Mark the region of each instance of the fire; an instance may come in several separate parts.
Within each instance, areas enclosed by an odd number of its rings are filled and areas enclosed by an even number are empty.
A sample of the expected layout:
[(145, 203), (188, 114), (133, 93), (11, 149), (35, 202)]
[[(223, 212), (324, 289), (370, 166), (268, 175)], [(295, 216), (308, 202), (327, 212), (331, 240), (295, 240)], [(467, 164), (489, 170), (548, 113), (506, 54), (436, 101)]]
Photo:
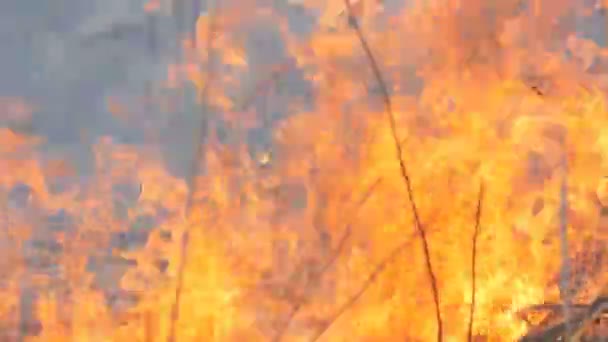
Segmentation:
[[(443, 341), (466, 341), (470, 322), (473, 336), (492, 341), (514, 341), (532, 329), (522, 318), (521, 311), (538, 303), (561, 303), (559, 273), (566, 258), (573, 264), (573, 278), (584, 275), (583, 283), (571, 284), (575, 302), (590, 303), (605, 284), (605, 268), (579, 271), (580, 253), (602, 253), (588, 250), (589, 242), (605, 234), (608, 157), (608, 112), (603, 75), (589, 72), (606, 57), (607, 49), (576, 35), (563, 17), (576, 6), (574, 1), (534, 1), (527, 11), (518, 1), (468, 2), (415, 1), (401, 7), (364, 0), (353, 2), (353, 19), (344, 1), (290, 1), (277, 9), (242, 0), (222, 3), (197, 17), (195, 41), (181, 40), (182, 58), (167, 65), (168, 78), (157, 86), (163, 89), (196, 88), (194, 117), (205, 122), (201, 134), (191, 125), (197, 146), (182, 146), (168, 153), (184, 155), (183, 175), (169, 169), (163, 140), (127, 145), (107, 136), (97, 139), (92, 149), (92, 171), (84, 177), (67, 157), (49, 156), (50, 143), (30, 133), (0, 128), (0, 207), (3, 249), (0, 325), (2, 340), (73, 341), (238, 341), (435, 341), (438, 329), (429, 266), (436, 284)], [(0, 117), (31, 121), (37, 106), (2, 99)], [(133, 125), (130, 106), (111, 98), (107, 105), (112, 114)], [(292, 27), (291, 10), (318, 16), (306, 28)], [(568, 258), (561, 254), (560, 225), (567, 226)], [(374, 59), (367, 55), (354, 29), (359, 27)], [(151, 0), (142, 11), (157, 12), (164, 2)], [(426, 259), (417, 221), (425, 232), (430, 260)], [(155, 123), (174, 122), (168, 109)], [(405, 165), (409, 184), (405, 185), (398, 157)], [(148, 128), (157, 132), (150, 137), (162, 137), (165, 127)], [(383, 77), (382, 85), (374, 73), (374, 62)], [(395, 139), (403, 152), (396, 155)], [(473, 271), (472, 250), (477, 250)], [(386, 117), (394, 118), (394, 131)]]

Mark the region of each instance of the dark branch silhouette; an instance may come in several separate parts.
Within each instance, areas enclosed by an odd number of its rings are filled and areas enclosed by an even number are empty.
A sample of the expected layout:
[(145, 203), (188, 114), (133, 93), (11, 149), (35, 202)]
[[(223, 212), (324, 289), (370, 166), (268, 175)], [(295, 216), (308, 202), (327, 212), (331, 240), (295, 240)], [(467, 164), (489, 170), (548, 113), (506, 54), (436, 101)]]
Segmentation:
[(168, 338), (168, 342), (175, 342), (176, 329), (179, 318), (183, 288), (183, 280), (188, 257), (189, 239), (192, 226), (190, 219), (190, 214), (193, 204), (196, 187), (196, 177), (199, 172), (200, 159), (204, 148), (204, 138), (207, 132), (208, 120), (208, 114), (206, 108), (209, 88), (213, 80), (213, 62), (212, 58), (213, 40), (214, 34), (217, 28), (215, 8), (210, 8), (209, 15), (209, 25), (208, 34), (206, 41), (207, 60), (206, 69), (206, 81), (200, 91), (201, 107), (201, 122), (194, 134), (196, 146), (195, 150), (187, 179), (189, 191), (186, 203), (185, 213), (186, 219), (186, 229), (182, 237), (180, 253), (180, 261), (178, 267), (177, 281), (174, 301), (171, 308), (170, 325)]
[[(277, 342), (281, 340), (295, 316), (306, 302), (310, 294), (314, 289), (314, 284), (319, 284), (320, 280), (327, 271), (334, 263), (344, 249), (352, 231), (353, 219), (347, 224), (343, 234), (336, 248), (320, 270), (316, 274), (316, 276), (306, 282), (305, 289), (305, 295), (300, 298), (292, 307), (284, 323), (278, 328), (275, 336), (272, 341)], [(376, 187), (380, 184), (381, 179), (377, 179), (365, 192), (361, 198), (357, 203), (355, 211), (358, 211), (367, 201), (371, 196)]]
[(381, 273), (385, 270), (387, 266), (391, 264), (402, 251), (409, 247), (412, 241), (411, 241), (410, 237), (400, 244), (387, 256), (379, 263), (368, 277), (359, 290), (346, 301), (327, 321), (311, 339), (311, 342), (315, 342), (337, 321), (339, 317), (358, 301), (358, 300), (374, 282)]
[(475, 216), (475, 224), (473, 233), (472, 244), (471, 271), (472, 276), (471, 291), (471, 303), (469, 315), (467, 341), (472, 342), (473, 338), (473, 331), (474, 315), (476, 303), (476, 270), (477, 248), (477, 244), (480, 226), (481, 217), (484, 194), (484, 185), (482, 181), (479, 190), (477, 204)]
[(396, 126), (396, 122), (392, 108), (392, 102), (387, 87), (373, 53), (363, 34), (358, 22), (354, 16), (350, 0), (344, 0), (348, 15), (349, 20), (349, 24), (354, 30), (367, 57), (381, 92), (395, 147), (401, 175), (404, 184), (406, 188), (414, 218), (415, 226), (420, 238), (423, 249), (426, 268), (430, 282), (435, 309), (437, 328), (437, 341), (443, 341), (443, 324), (441, 316), (439, 293), (436, 276), (433, 269), (431, 260), (429, 244), (425, 229), (421, 222), (416, 204), (414, 198), (411, 182), (402, 153), (402, 149), (398, 135)]

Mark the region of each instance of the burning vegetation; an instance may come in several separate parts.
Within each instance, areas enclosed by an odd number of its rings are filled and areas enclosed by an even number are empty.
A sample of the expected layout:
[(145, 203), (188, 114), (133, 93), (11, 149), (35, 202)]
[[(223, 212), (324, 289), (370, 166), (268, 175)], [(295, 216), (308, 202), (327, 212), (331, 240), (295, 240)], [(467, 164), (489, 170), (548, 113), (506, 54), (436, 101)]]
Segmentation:
[[(246, 0), (200, 1), (159, 1), (142, 4), (145, 21), (93, 30), (95, 34), (76, 40), (88, 49), (98, 41), (145, 40), (148, 57), (167, 70), (164, 80), (147, 80), (141, 95), (108, 94), (107, 110), (121, 128), (142, 131), (139, 142), (125, 142), (112, 135), (78, 131), (78, 136), (92, 145), (86, 173), (69, 145), (58, 147), (36, 132), (36, 114), (45, 104), (9, 96), (0, 98), (0, 275), (0, 341), (490, 341), (584, 339), (601, 336), (604, 290), (607, 286), (608, 177), (608, 49), (580, 32), (580, 22), (603, 15), (605, 4), (571, 0), (431, 1), (323, 0), (279, 1)], [(160, 41), (160, 28), (171, 19), (176, 30), (173, 42)], [(165, 50), (174, 43), (178, 51), (168, 58)]]

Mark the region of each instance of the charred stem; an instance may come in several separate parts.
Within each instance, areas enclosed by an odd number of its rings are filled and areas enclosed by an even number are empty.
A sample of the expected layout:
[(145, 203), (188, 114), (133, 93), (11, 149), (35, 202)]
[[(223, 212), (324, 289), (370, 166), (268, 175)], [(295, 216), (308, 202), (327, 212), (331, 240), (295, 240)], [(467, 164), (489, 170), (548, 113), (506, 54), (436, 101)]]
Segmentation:
[(414, 198), (411, 182), (402, 154), (402, 149), (398, 135), (396, 126), (396, 122), (392, 108), (392, 102), (385, 82), (373, 53), (353, 13), (352, 7), (349, 0), (344, 0), (345, 5), (348, 15), (349, 25), (353, 28), (364, 51), (368, 59), (374, 75), (380, 88), (395, 147), (401, 175), (406, 188), (414, 218), (414, 223), (422, 244), (424, 254), (425, 264), (431, 287), (435, 310), (437, 329), (437, 342), (443, 341), (443, 324), (441, 315), (439, 293), (436, 276), (433, 269), (431, 260), (429, 244), (426, 232), (421, 222), (416, 204)]
[(200, 91), (201, 111), (201, 122), (194, 133), (196, 146), (191, 163), (187, 181), (189, 190), (188, 196), (186, 202), (185, 214), (186, 220), (186, 229), (182, 236), (180, 250), (180, 259), (178, 267), (177, 282), (175, 292), (174, 301), (171, 308), (170, 324), (167, 342), (175, 342), (176, 338), (176, 330), (180, 312), (182, 292), (183, 292), (184, 275), (187, 262), (190, 234), (192, 227), (190, 220), (190, 214), (193, 204), (196, 187), (196, 177), (199, 172), (200, 160), (204, 146), (204, 137), (207, 131), (208, 121), (208, 114), (206, 109), (207, 103), (208, 91), (213, 79), (213, 70), (212, 53), (214, 32), (216, 31), (216, 13), (215, 2), (212, 0), (208, 0), (209, 25), (208, 34), (206, 42), (207, 59), (206, 72), (206, 82)]
[[(347, 224), (343, 234), (335, 250), (326, 261), (321, 269), (317, 273), (314, 279), (310, 279), (306, 284), (306, 295), (298, 300), (292, 307), (286, 319), (278, 329), (276, 334), (272, 341), (275, 342), (280, 342), (294, 318), (306, 302), (311, 292), (314, 290), (313, 285), (318, 284), (323, 276), (334, 263), (344, 249), (352, 231), (353, 222), (352, 221)], [(355, 211), (358, 211), (367, 201), (371, 196), (376, 187), (380, 184), (381, 179), (377, 179), (366, 191), (356, 205)]]
[(473, 331), (474, 315), (476, 303), (476, 271), (477, 249), (477, 244), (480, 226), (481, 217), (484, 194), (484, 185), (482, 181), (479, 189), (475, 219), (475, 223), (472, 240), (471, 272), (472, 277), (471, 290), (471, 303), (469, 315), (467, 341), (472, 342), (473, 338)]
[(374, 270), (365, 281), (359, 290), (344, 303), (327, 321), (311, 339), (311, 342), (315, 342), (337, 321), (339, 317), (358, 301), (358, 300), (374, 282), (377, 278), (386, 268), (389, 265), (396, 259), (398, 255), (408, 247), (411, 243), (411, 239), (408, 238), (398, 246), (376, 266)]

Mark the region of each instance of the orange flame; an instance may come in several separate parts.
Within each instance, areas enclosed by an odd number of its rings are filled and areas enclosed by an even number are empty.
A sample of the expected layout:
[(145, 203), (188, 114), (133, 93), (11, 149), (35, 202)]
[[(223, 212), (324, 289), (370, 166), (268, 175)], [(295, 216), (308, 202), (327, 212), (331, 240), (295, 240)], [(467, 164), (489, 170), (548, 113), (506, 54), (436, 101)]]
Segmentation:
[[(205, 120), (202, 147), (182, 146), (169, 152), (158, 140), (144, 145), (121, 144), (109, 137), (100, 137), (92, 148), (92, 174), (85, 177), (65, 158), (48, 158), (44, 139), (0, 128), (0, 241), (3, 245), (0, 328), (9, 340), (25, 334), (34, 341), (83, 341), (166, 341), (173, 324), (179, 341), (349, 341), (434, 340), (437, 326), (426, 266), (399, 166), (383, 97), (342, 1), (301, 0), (284, 6), (317, 15), (311, 28), (294, 28), (286, 8), (271, 8), (243, 0), (221, 4), (213, 14), (200, 15), (196, 24), (197, 41), (213, 37), (211, 45), (182, 41), (184, 60), (167, 65), (168, 78), (159, 88), (182, 88), (186, 80), (198, 90), (199, 106), (176, 118), (159, 117), (163, 125), (185, 117)], [(526, 12), (519, 1), (416, 1), (400, 10), (389, 10), (376, 1), (353, 1), (356, 17), (386, 82), (414, 198), (430, 247), (430, 256), (437, 281), (445, 341), (465, 341), (472, 298), (471, 252), (479, 183), (486, 186), (477, 245), (474, 336), (493, 341), (512, 341), (531, 330), (518, 312), (532, 305), (560, 301), (560, 204), (566, 199), (571, 258), (577, 271), (577, 256), (588, 252), (601, 259), (600, 251), (588, 251), (589, 241), (605, 232), (608, 164), (608, 112), (605, 93), (606, 77), (591, 71), (608, 55), (608, 49), (575, 35), (564, 17), (579, 6), (572, 0), (534, 1)], [(574, 298), (586, 304), (605, 283), (603, 263), (587, 273)], [(0, 101), (0, 119), (30, 120), (34, 108), (12, 99)], [(177, 154), (201, 167), (193, 179), (173, 171), (166, 161)], [(125, 119), (127, 107), (111, 98), (107, 108), (116, 116)], [(77, 179), (67, 189), (55, 190), (56, 179)], [(177, 318), (171, 315), (177, 290), (182, 299)], [(161, 1), (147, 2), (144, 11), (159, 11)], [(567, 198), (560, 198), (560, 188), (567, 181)], [(185, 252), (180, 239), (187, 234), (189, 246)], [(207, 75), (209, 62), (214, 62), (215, 75)], [(217, 32), (209, 32), (211, 19), (215, 19)], [(33, 242), (45, 246), (28, 253)], [(200, 122), (192, 121), (191, 132), (197, 132)], [(181, 275), (184, 287), (175, 290)]]

